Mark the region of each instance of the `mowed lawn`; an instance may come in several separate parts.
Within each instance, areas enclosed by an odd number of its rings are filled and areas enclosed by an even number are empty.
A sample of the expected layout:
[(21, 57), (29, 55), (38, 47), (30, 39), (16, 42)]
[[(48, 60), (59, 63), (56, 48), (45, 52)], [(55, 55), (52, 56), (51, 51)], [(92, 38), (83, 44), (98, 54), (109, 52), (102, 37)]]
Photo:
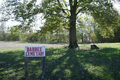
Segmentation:
[[(46, 48), (45, 68), (45, 80), (120, 80), (120, 43), (109, 43), (105, 44), (97, 44), (97, 46), (101, 49), (94, 50), (90, 50), (90, 46), (86, 46), (82, 44), (79, 44), (80, 48), (80, 50), (74, 50), (61, 47), (54, 47)], [(24, 49), (22, 48), (18, 49), (0, 49), (0, 80), (25, 80), (24, 75), (25, 74), (24, 67), (24, 56), (23, 58), (24, 53)], [(42, 75), (41, 76), (42, 70), (42, 58), (29, 58), (28, 61), (28, 79), (26, 80), (38, 80)]]

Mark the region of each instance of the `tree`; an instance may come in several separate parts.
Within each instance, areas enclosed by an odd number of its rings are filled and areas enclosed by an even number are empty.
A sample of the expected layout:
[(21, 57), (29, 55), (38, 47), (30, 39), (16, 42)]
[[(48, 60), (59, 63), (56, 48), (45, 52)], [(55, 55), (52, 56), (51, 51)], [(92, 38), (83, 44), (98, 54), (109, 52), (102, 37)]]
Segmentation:
[(19, 35), (20, 37), (19, 33), (19, 30), (16, 31), (14, 27), (11, 27), (9, 33), (6, 33), (6, 40), (9, 41), (19, 41)]
[[(61, 22), (64, 22), (64, 20), (69, 21), (69, 25), (67, 26), (69, 26), (68, 31), (69, 29), (69, 48), (74, 48), (78, 47), (77, 43), (76, 32), (76, 21), (78, 17), (79, 19), (80, 14), (78, 13), (85, 13), (91, 15), (95, 18), (96, 22), (98, 22), (103, 25), (100, 27), (108, 27), (105, 25), (108, 25), (113, 24), (116, 18), (115, 14), (114, 13), (114, 9), (112, 7), (112, 3), (108, 0), (69, 0), (68, 2), (65, 0), (43, 0), (42, 2), (42, 6), (41, 8), (43, 13), (44, 13), (46, 21), (49, 20), (52, 25), (50, 26), (46, 26), (51, 30), (55, 29), (55, 28), (59, 28), (57, 26), (54, 28), (52, 27), (53, 23), (55, 25), (57, 25), (57, 23), (55, 23), (58, 19), (58, 23), (61, 19)], [(114, 20), (111, 20), (111, 16), (112, 18)], [(54, 21), (53, 19), (54, 17)]]
[(114, 41), (119, 42), (120, 42), (120, 36), (119, 35), (120, 31), (120, 16), (119, 14), (118, 19), (117, 23), (119, 24), (115, 25), (114, 32)]
[(5, 34), (4, 35), (3, 27), (4, 26), (0, 25), (0, 41), (4, 40), (4, 38), (3, 38)]
[[(41, 5), (37, 5), (35, 4), (36, 0), (32, 0), (22, 5), (23, 7), (21, 8), (21, 5), (17, 7), (17, 9), (15, 11), (15, 15), (18, 17), (25, 18), (23, 19), (32, 21), (31, 18), (32, 20), (31, 16), (38, 15), (36, 14), (42, 13), (44, 14), (44, 18), (46, 21), (44, 27), (43, 27), (40, 29), (44, 32), (48, 30), (50, 31), (54, 31), (58, 30), (62, 28), (69, 30), (69, 48), (74, 48), (78, 47), (76, 35), (76, 21), (79, 17), (81, 13), (85, 13), (90, 15), (94, 17), (95, 21), (102, 25), (100, 27), (106, 28), (109, 25), (114, 24), (114, 23), (116, 19), (116, 15), (114, 13), (115, 10), (112, 7), (112, 2), (111, 4), (110, 0), (68, 0), (42, 0), (42, 4)], [(112, 21), (111, 19), (112, 17)]]
[(0, 18), (1, 28), (0, 26), (1, 30), (0, 31), (2, 31), (3, 37), (2, 35), (3, 39), (2, 39), (4, 42), (5, 38), (6, 24), (5, 26), (6, 22), (10, 19), (10, 15), (9, 17), (11, 10), (10, 12), (11, 8), (9, 7), (7, 7), (5, 2), (4, 1), (1, 3), (0, 10), (0, 14), (1, 14)]

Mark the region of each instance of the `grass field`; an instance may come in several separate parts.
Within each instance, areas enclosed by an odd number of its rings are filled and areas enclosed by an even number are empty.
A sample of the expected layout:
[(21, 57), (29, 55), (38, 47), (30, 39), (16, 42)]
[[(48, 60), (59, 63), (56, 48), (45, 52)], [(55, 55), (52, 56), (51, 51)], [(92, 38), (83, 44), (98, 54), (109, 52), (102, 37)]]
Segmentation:
[[(46, 57), (45, 62), (46, 60), (45, 73), (45, 80), (120, 80), (120, 43), (110, 43), (106, 44), (100, 44), (96, 45), (101, 49), (96, 50), (92, 50), (88, 49), (91, 47), (87, 46), (83, 46), (83, 44), (79, 44), (80, 46), (80, 50), (73, 50), (65, 48), (60, 47), (56, 47), (46, 48)], [(25, 74), (24, 67), (24, 56), (23, 58), (24, 53), (24, 49), (22, 48), (18, 49), (0, 49), (0, 80), (25, 80), (24, 75)], [(28, 61), (28, 80), (37, 80), (41, 77), (42, 69), (42, 58), (29, 58)]]

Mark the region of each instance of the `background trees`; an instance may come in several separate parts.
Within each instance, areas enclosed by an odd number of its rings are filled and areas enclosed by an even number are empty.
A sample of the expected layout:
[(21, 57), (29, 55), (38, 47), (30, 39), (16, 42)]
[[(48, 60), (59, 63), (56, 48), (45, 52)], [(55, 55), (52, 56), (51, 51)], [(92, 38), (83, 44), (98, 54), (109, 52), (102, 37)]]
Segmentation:
[[(77, 46), (77, 42), (111, 42), (118, 41), (120, 40), (118, 36), (119, 31), (119, 17), (118, 19), (119, 14), (114, 9), (111, 2), (108, 0), (42, 0), (40, 4), (36, 3), (39, 1), (35, 0), (23, 0), (23, 2), (18, 1), (17, 3), (16, 0), (6, 1), (7, 7), (13, 6), (12, 7), (13, 9), (11, 10), (14, 15), (13, 18), (22, 24), (18, 25), (20, 26), (15, 26), (16, 32), (17, 30), (21, 31), (19, 35), (22, 34), (22, 35), (19, 39), (19, 40), (32, 41), (51, 42), (68, 42), (69, 40), (69, 47), (72, 48), (76, 48)], [(35, 21), (38, 16), (38, 15), (42, 15), (43, 18), (45, 22), (44, 25), (36, 25)], [(33, 26), (39, 26), (40, 28), (41, 29), (33, 33), (31, 30)], [(28, 38), (24, 39), (22, 39), (23, 34), (28, 36)]]

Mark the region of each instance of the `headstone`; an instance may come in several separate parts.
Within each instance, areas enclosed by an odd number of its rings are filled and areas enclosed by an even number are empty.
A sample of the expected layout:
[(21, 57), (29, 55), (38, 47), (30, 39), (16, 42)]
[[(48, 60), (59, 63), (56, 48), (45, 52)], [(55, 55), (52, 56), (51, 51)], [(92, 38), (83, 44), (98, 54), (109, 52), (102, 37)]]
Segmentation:
[(91, 49), (100, 49), (95, 45), (91, 45)]

